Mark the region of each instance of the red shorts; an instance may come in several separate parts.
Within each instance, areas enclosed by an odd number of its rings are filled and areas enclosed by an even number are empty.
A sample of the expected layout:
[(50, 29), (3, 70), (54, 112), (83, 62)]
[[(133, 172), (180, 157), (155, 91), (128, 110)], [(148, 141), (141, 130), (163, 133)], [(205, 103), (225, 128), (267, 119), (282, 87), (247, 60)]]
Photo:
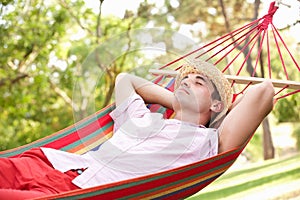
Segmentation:
[(6, 199), (10, 197), (9, 199), (21, 199), (30, 198), (47, 195), (60, 193), (61, 192), (73, 190), (79, 188), (71, 182), (78, 174), (76, 171), (70, 171), (63, 173), (59, 171), (54, 169), (40, 148), (35, 148), (25, 152), (17, 158), (0, 158), (0, 199)]

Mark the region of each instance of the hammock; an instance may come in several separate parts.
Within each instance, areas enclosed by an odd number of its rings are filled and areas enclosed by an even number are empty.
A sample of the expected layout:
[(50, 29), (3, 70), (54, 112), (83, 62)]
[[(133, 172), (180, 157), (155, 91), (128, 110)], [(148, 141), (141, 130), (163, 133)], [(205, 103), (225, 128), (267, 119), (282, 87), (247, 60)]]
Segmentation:
[[(165, 171), (132, 179), (90, 188), (75, 190), (45, 197), (48, 199), (179, 199), (187, 197), (199, 191), (224, 173), (234, 162), (246, 146), (242, 146), (224, 153), (188, 165)], [(200, 57), (205, 54), (198, 52), (209, 52), (215, 49), (220, 49), (218, 52), (223, 53), (220, 60), (215, 58), (217, 54), (213, 54), (207, 60), (215, 59), (214, 64), (225, 66), (223, 72), (227, 71), (240, 54), (249, 46), (251, 50), (258, 41), (258, 36), (262, 34), (262, 38), (267, 38), (268, 60), (269, 77), (272, 78), (271, 73), (269, 48), (269, 38), (267, 28), (270, 25), (273, 34), (287, 80), (283, 81), (272, 80), (281, 89), (277, 92), (277, 99), (283, 98), (296, 93), (300, 91), (300, 83), (294, 81), (290, 81), (283, 59), (282, 53), (279, 47), (279, 40), (283, 45), (299, 73), (300, 69), (272, 22), (272, 17), (278, 7), (271, 3), (268, 14), (257, 20), (221, 37), (214, 41), (194, 51), (175, 60), (160, 68), (161, 69), (174, 67), (181, 60), (193, 55), (193, 57)], [(0, 157), (15, 157), (25, 151), (35, 147), (48, 147), (74, 153), (81, 154), (97, 149), (106, 140), (112, 136), (113, 122), (109, 115), (114, 108), (113, 104), (104, 108), (92, 115), (69, 127), (58, 132), (29, 144), (10, 150), (0, 152)], [(153, 81), (173, 91), (174, 78), (164, 78), (172, 74), (168, 71), (167, 75), (160, 75)], [(262, 81), (254, 77), (257, 74), (253, 73), (253, 78), (239, 80), (236, 76), (231, 79), (233, 85), (236, 83), (245, 83), (246, 85), (237, 95), (242, 93), (251, 84)], [(236, 49), (243, 41), (248, 41), (235, 57), (226, 65), (221, 61)], [(173, 112), (155, 105), (148, 105), (152, 111), (164, 113), (166, 117), (170, 117)], [(261, 51), (264, 39), (261, 40), (255, 67), (256, 68)], [(219, 45), (223, 45), (240, 34), (239, 38), (230, 42), (222, 50)], [(236, 73), (237, 76), (241, 73), (246, 59)], [(282, 91), (287, 91), (284, 95), (278, 96)], [(246, 55), (247, 60), (252, 50)], [(164, 73), (166, 72), (156, 71), (153, 73)], [(227, 52), (224, 51), (229, 48)]]

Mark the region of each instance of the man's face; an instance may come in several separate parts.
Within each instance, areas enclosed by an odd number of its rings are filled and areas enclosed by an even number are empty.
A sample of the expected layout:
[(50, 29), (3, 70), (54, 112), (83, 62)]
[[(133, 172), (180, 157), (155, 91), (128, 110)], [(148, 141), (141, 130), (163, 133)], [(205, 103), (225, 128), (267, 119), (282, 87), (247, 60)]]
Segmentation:
[(175, 103), (179, 104), (181, 110), (182, 109), (191, 109), (199, 113), (205, 112), (209, 111), (212, 104), (211, 94), (214, 92), (214, 88), (211, 82), (206, 76), (199, 74), (188, 74), (187, 76), (183, 77), (179, 86), (174, 93), (176, 101)]

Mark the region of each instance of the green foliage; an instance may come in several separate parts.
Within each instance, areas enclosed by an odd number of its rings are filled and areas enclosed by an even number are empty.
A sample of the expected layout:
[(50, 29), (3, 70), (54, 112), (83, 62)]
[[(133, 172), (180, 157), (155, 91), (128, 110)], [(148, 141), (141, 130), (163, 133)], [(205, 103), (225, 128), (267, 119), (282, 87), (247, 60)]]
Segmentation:
[[(170, 24), (174, 30), (174, 24), (170, 23), (168, 17), (173, 16), (178, 24), (177, 29), (182, 24), (189, 24), (193, 25), (197, 23), (204, 24), (205, 28), (195, 33), (196, 37), (202, 40), (210, 40), (215, 38), (228, 32), (226, 29), (225, 22), (220, 4), (220, 1), (212, 1), (190, 0), (179, 0), (179, 5), (177, 8), (171, 5), (169, 1), (165, 1), (167, 10), (162, 7), (161, 12), (153, 16), (156, 20), (157, 25), (161, 25), (171, 27)], [(249, 21), (254, 16), (253, 9), (254, 4), (239, 0), (223, 0), (224, 4), (230, 24), (232, 30)]]
[(280, 122), (299, 122), (300, 120), (300, 114), (299, 112), (300, 108), (300, 104), (299, 100), (300, 98), (300, 94), (298, 93), (282, 99), (281, 99), (276, 103), (274, 111), (273, 111), (279, 123)]
[[(74, 123), (73, 91), (75, 83), (82, 75), (80, 69), (83, 62), (92, 50), (108, 38), (134, 28), (140, 27), (145, 21), (137, 19), (133, 16), (125, 19), (120, 19), (112, 16), (105, 19), (101, 19), (101, 23), (97, 23), (98, 14), (85, 6), (85, 1), (81, 0), (74, 1), (64, 0), (59, 0), (55, 2), (32, 0), (2, 1), (0, 7), (0, 38), (0, 54), (0, 91), (2, 95), (0, 102), (0, 151), (25, 144), (50, 134)], [(115, 75), (123, 70), (124, 63), (117, 64), (110, 79), (106, 79), (98, 91), (96, 100), (98, 105), (103, 106), (103, 102), (108, 101), (106, 95), (108, 86), (113, 84)], [(100, 30), (97, 36), (96, 29)]]
[[(0, 149), (3, 150), (28, 143), (45, 136), (72, 123), (71, 107), (65, 107), (65, 104), (52, 88), (55, 87), (62, 87), (72, 80), (72, 76), (66, 77), (69, 72), (69, 68), (62, 70), (51, 64), (51, 52), (55, 52), (59, 56), (58, 45), (66, 33), (66, 29), (70, 21), (66, 10), (55, 4), (50, 4), (43, 1), (15, 1), (13, 5), (2, 5), (1, 10), (1, 14), (0, 37), (2, 38), (0, 42), (0, 51), (1, 55), (0, 62), (0, 91), (3, 95), (0, 101), (1, 112), (0, 137)], [(67, 88), (72, 89), (71, 84)]]

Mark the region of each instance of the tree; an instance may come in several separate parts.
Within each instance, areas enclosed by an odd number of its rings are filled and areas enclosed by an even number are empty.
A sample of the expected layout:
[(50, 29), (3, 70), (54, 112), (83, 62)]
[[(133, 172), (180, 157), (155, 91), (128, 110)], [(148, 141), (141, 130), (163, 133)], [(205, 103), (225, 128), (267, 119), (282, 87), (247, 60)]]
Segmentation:
[[(120, 33), (135, 27), (132, 22), (143, 23), (132, 16), (125, 19), (119, 19), (111, 17), (102, 20), (100, 11), (97, 15), (85, 6), (85, 2), (80, 0), (76, 1), (60, 0), (52, 2), (33, 0), (19, 1), (2, 1), (0, 7), (1, 14), (0, 19), (1, 52), (0, 89), (3, 96), (0, 100), (1, 113), (0, 134), (0, 149), (3, 150), (28, 143), (52, 133), (74, 123), (73, 112), (77, 109), (86, 110), (82, 107), (77, 108), (72, 96), (75, 82), (83, 76), (79, 70), (84, 60), (91, 51), (107, 38), (114, 34)], [(115, 63), (111, 76), (107, 76), (103, 81), (107, 87), (101, 87), (97, 90), (99, 95), (96, 100), (101, 106), (107, 103), (111, 95), (114, 78), (124, 65)], [(99, 1), (100, 8), (103, 1)]]
[[(69, 71), (53, 66), (49, 66), (49, 56), (57, 47), (65, 33), (65, 26), (69, 21), (64, 10), (58, 9), (55, 5), (49, 6), (44, 2), (32, 1), (7, 1), (1, 4), (1, 18), (0, 33), (1, 39), (0, 44), (1, 48), (0, 89), (3, 96), (0, 102), (1, 106), (1, 125), (0, 129), (1, 135), (1, 149), (4, 149), (30, 142), (47, 134), (56, 128), (62, 128), (58, 123), (64, 124), (69, 123), (70, 119), (65, 118), (59, 109), (62, 104), (61, 100), (57, 98), (55, 92), (51, 89), (51, 84), (50, 80), (57, 80), (56, 74), (65, 73), (66, 78)], [(65, 109), (65, 114), (72, 110)], [(59, 119), (56, 117), (62, 115)]]

